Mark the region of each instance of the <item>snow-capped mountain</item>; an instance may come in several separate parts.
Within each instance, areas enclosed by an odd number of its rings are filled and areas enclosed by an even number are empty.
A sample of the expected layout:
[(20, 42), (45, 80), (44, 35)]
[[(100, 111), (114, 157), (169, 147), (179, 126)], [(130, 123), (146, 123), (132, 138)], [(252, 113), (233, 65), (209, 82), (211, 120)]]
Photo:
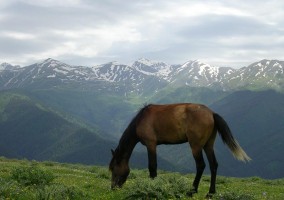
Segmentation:
[(14, 73), (11, 74), (10, 70), (3, 70), (1, 74), (5, 76), (5, 77), (10, 79), (0, 88), (14, 88), (37, 87), (47, 87), (56, 86), (67, 83), (84, 81), (88, 79), (88, 71), (92, 71), (88, 68), (78, 66), (74, 67), (61, 62), (49, 58), (41, 62), (36, 63), (25, 67), (14, 69)]
[(141, 58), (133, 63), (132, 66), (132, 67), (146, 75), (153, 75), (161, 78), (167, 80), (169, 80), (169, 75), (175, 68), (175, 66), (172, 66), (167, 64), (163, 62), (159, 62), (151, 61), (147, 59), (143, 58)]
[(156, 91), (166, 86), (166, 81), (158, 77), (154, 74), (150, 74), (142, 71), (134, 67), (123, 64), (119, 64), (118, 62), (111, 62), (109, 63), (93, 67), (92, 68), (92, 73), (89, 74), (91, 80), (95, 82), (99, 81), (108, 83), (108, 86), (112, 87), (116, 92), (131, 93), (138, 94), (147, 93), (147, 91)]
[(222, 90), (236, 90), (242, 88), (251, 88), (255, 89), (270, 88), (279, 90), (283, 90), (284, 82), (284, 62), (276, 60), (262, 60), (245, 67), (239, 69), (235, 69), (227, 67), (217, 67), (206, 64), (198, 60), (194, 61), (189, 61), (180, 65), (169, 65), (165, 63), (152, 61), (143, 58), (136, 61), (131, 65), (120, 64), (116, 62), (112, 62), (92, 67), (72, 66), (50, 58), (43, 61), (24, 67), (15, 66), (5, 63), (0, 65), (0, 89), (19, 88), (40, 88), (63, 87), (73, 87), (96, 90), (114, 91), (125, 94), (130, 94), (132, 93), (140, 95), (154, 93), (168, 86), (173, 88), (182, 86), (199, 87), (207, 87)]
[(129, 93), (141, 94), (147, 91), (156, 91), (164, 87), (165, 87), (166, 81), (158, 77), (144, 73), (133, 67), (115, 62), (108, 63), (92, 67), (74, 66), (68, 65), (59, 61), (50, 58), (43, 61), (24, 67), (12, 71), (5, 68), (0, 72), (0, 89), (21, 88), (39, 88), (62, 87), (67, 87), (71, 84), (74, 87), (80, 87), (84, 89), (89, 89), (111, 91), (119, 92), (124, 94)]
[(195, 61), (190, 61), (185, 63), (175, 70), (170, 74), (170, 82), (179, 86), (186, 85), (194, 87), (212, 87), (214, 83), (215, 84), (218, 83), (219, 85), (223, 85), (225, 80), (228, 76), (229, 75), (235, 71), (236, 70), (228, 67), (214, 67), (204, 63), (198, 60)]
[(93, 67), (93, 73), (95, 74), (92, 74), (93, 79), (101, 80), (110, 82), (114, 82), (133, 81), (140, 81), (144, 79), (145, 78), (145, 74), (141, 73), (133, 68), (127, 65), (116, 63), (118, 62), (111, 62), (109, 63)]
[(0, 72), (4, 70), (13, 70), (18, 68), (21, 67), (17, 65), (15, 66), (14, 66), (8, 63), (3, 63), (1, 64), (0, 65)]
[(226, 84), (232, 88), (248, 87), (251, 88), (265, 88), (265, 87), (279, 90), (283, 90), (284, 82), (284, 63), (283, 61), (273, 60), (267, 60), (265, 59), (258, 62), (253, 63), (247, 67), (239, 68), (241, 69), (237, 70), (228, 77), (227, 82)]

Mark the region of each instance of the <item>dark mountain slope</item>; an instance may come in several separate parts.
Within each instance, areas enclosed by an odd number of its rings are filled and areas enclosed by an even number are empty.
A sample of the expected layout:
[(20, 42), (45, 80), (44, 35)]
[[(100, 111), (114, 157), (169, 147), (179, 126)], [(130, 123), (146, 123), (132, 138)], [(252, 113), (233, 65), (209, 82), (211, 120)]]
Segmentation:
[[(23, 94), (24, 92), (17, 93), (13, 92), (0, 92), (0, 156), (5, 156), (11, 158), (23, 158), (39, 160), (50, 160), (63, 162), (80, 163), (102, 165), (108, 165), (111, 158), (111, 154), (110, 149), (116, 147), (118, 142), (113, 142), (113, 138), (109, 141), (106, 136), (102, 137), (97, 133), (77, 123), (73, 123), (54, 112), (38, 101), (36, 101)], [(147, 167), (147, 154), (144, 153), (134, 152), (131, 161), (131, 166), (136, 167)], [(165, 170), (176, 170), (175, 166), (160, 158), (158, 159), (163, 165)]]
[(182, 86), (184, 87), (173, 88), (169, 88), (165, 90), (162, 90), (151, 98), (152, 102), (163, 104), (181, 102), (202, 103), (207, 105), (215, 102), (223, 98), (231, 93), (232, 92), (227, 92), (219, 90), (213, 90), (209, 88), (203, 87), (196, 87)]
[(92, 131), (70, 122), (53, 112), (47, 109), (41, 104), (30, 99), (29, 97), (18, 94), (10, 93), (1, 93), (0, 98), (2, 103), (1, 104), (0, 137), (0, 145), (4, 152), (1, 152), (1, 155), (11, 157), (44, 160), (54, 160), (61, 161), (66, 160), (66, 155), (72, 155), (72, 153), (80, 151), (81, 148), (87, 148), (94, 145), (97, 148), (89, 148), (88, 154), (81, 154), (80, 157), (73, 158), (72, 162), (79, 162), (82, 160), (86, 163), (96, 163), (100, 164), (105, 163), (105, 159), (100, 155), (107, 155), (110, 153), (106, 150), (115, 145), (111, 142), (104, 139)]
[[(213, 110), (223, 116), (228, 123), (235, 137), (243, 148), (252, 159), (252, 161), (246, 164), (235, 160), (227, 147), (222, 143), (220, 136), (216, 137), (215, 151), (219, 165), (218, 174), (222, 175), (239, 177), (250, 176), (260, 176), (266, 178), (275, 178), (284, 177), (284, 161), (283, 156), (284, 148), (283, 144), (284, 140), (284, 133), (283, 135), (284, 125), (283, 121), (284, 113), (284, 94), (269, 90), (260, 92), (242, 91), (233, 93), (214, 103), (209, 106)], [(182, 145), (163, 145), (158, 148), (158, 154), (165, 159), (179, 166), (179, 171), (186, 172), (195, 172), (195, 164), (192, 157), (189, 145), (185, 144)], [(209, 173), (209, 164), (207, 163), (206, 173)]]
[(284, 133), (283, 135), (284, 125), (283, 121), (284, 113), (284, 95), (270, 90), (259, 92), (243, 91), (237, 92), (210, 106), (217, 112), (223, 116), (229, 124), (235, 136), (243, 147), (253, 160), (247, 165), (234, 161), (227, 152), (223, 153), (223, 144), (219, 141), (217, 150), (220, 158), (220, 162), (225, 164), (220, 167), (224, 174), (229, 174), (237, 176), (241, 175), (246, 176), (260, 176), (266, 178), (275, 178), (284, 176), (284, 161), (283, 156), (284, 148), (283, 144), (284, 140)]
[(119, 137), (127, 124), (128, 120), (132, 117), (132, 113), (135, 112), (134, 106), (128, 102), (123, 98), (112, 94), (108, 94), (97, 91), (84, 91), (78, 90), (64, 89), (54, 88), (56, 89), (37, 90), (33, 90), (29, 91), (29, 95), (50, 107), (61, 112), (66, 113), (71, 116), (78, 120), (82, 121), (90, 126), (94, 127), (99, 130), (105, 133), (109, 133), (108, 136), (111, 135), (116, 138)]

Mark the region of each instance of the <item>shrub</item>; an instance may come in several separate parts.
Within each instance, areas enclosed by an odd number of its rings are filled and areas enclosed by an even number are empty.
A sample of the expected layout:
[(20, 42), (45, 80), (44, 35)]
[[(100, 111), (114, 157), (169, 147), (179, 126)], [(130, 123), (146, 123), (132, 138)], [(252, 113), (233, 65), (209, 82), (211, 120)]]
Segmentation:
[(59, 199), (78, 200), (89, 199), (89, 197), (83, 192), (77, 188), (75, 187), (70, 187), (63, 185), (55, 184), (57, 185), (46, 186), (41, 188), (37, 188), (36, 195), (36, 199), (45, 200), (55, 200)]
[(3, 181), (1, 178), (0, 181), (0, 197), (7, 197), (7, 198), (11, 196), (15, 196), (11, 193), (17, 193), (21, 190), (18, 186), (14, 181), (8, 181), (10, 182)]
[(159, 177), (153, 180), (145, 179), (140, 179), (138, 178), (134, 180), (133, 184), (129, 185), (130, 186), (125, 187), (125, 194), (127, 199), (162, 199), (181, 198), (185, 196), (189, 189), (188, 187), (189, 183), (188, 179), (187, 179), (183, 177), (169, 176), (164, 176), (166, 177)]
[(0, 178), (0, 199), (31, 199), (28, 197), (32, 196), (32, 193), (29, 191), (25, 189), (15, 181), (13, 180), (4, 180)]
[(11, 173), (11, 178), (21, 184), (25, 186), (38, 185), (47, 185), (51, 183), (54, 179), (55, 177), (50, 171), (44, 170), (35, 165), (30, 165), (32, 166), (24, 167), (18, 167), (13, 169)]
[(92, 174), (93, 172), (97, 178), (108, 179), (110, 179), (111, 175), (111, 174), (107, 168), (97, 167), (93, 167), (89, 170)]

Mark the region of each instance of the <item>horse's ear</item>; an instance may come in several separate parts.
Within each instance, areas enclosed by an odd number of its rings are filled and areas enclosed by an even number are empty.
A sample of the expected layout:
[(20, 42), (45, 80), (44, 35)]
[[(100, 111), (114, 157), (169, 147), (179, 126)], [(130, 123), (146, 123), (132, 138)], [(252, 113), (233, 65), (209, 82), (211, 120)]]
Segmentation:
[(114, 157), (114, 151), (115, 150), (111, 149), (112, 154)]

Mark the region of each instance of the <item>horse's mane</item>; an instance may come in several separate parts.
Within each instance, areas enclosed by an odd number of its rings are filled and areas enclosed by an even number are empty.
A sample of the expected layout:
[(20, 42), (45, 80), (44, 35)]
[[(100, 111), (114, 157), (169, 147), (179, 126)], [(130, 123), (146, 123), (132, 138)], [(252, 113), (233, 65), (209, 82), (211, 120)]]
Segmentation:
[(145, 104), (147, 105), (143, 105), (145, 106), (141, 108), (136, 115), (131, 121), (128, 126), (121, 138), (121, 139), (125, 138), (123, 136), (128, 134), (126, 133), (128, 130), (129, 128), (129, 131), (136, 134), (136, 125), (141, 121), (144, 111), (152, 104)]
[(121, 153), (126, 146), (128, 145), (130, 140), (133, 135), (136, 137), (136, 126), (141, 120), (143, 116), (144, 111), (152, 104), (145, 104), (144, 107), (141, 108), (133, 118), (125, 130), (123, 134), (120, 139), (119, 144), (116, 149), (115, 148), (114, 154), (109, 166), (110, 170), (111, 170), (113, 165), (114, 159), (115, 158), (119, 160), (121, 159)]
[(147, 104), (143, 106), (133, 118), (126, 129), (125, 130), (119, 142), (119, 146), (118, 147), (123, 145), (127, 145), (130, 137), (133, 134), (137, 135), (136, 134), (136, 125), (141, 121), (144, 111), (152, 104)]

